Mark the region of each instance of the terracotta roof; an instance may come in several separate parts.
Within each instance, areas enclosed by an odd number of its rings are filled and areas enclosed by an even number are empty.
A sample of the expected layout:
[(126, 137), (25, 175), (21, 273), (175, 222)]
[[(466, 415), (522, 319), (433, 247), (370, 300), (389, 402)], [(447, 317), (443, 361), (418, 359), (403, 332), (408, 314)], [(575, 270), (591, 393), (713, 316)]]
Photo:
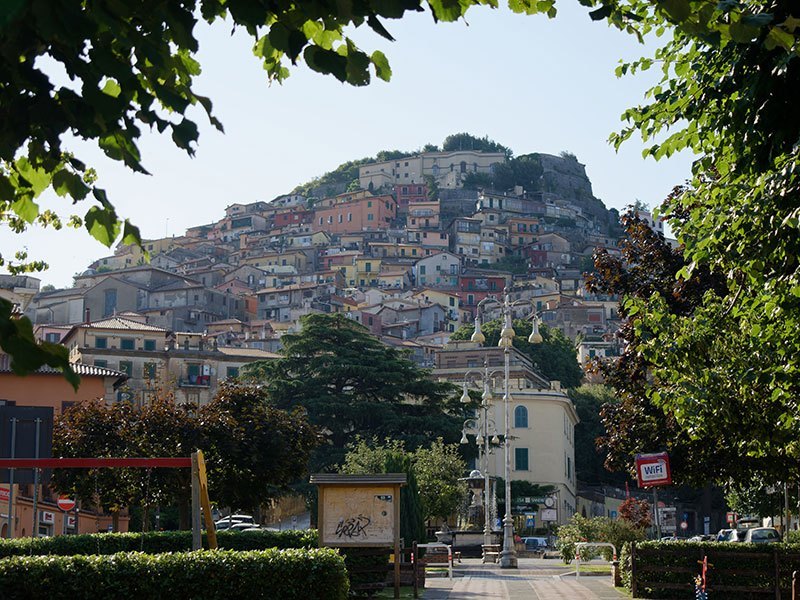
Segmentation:
[(267, 359), (274, 359), (281, 358), (281, 355), (275, 353), (253, 348), (220, 347), (218, 347), (218, 351), (232, 358), (241, 357)]
[(144, 324), (134, 320), (128, 319), (118, 316), (113, 317), (92, 322), (88, 324), (80, 324), (75, 327), (81, 327), (109, 329), (130, 330), (134, 330), (160, 332), (167, 332), (165, 328)]
[[(124, 378), (130, 378), (126, 373), (113, 369), (80, 363), (71, 363), (73, 370), (80, 376), (94, 376)], [(35, 373), (39, 374), (54, 375), (63, 375), (61, 370), (45, 365), (36, 370)], [(8, 355), (0, 356), (0, 373), (13, 373), (10, 367), (10, 362)]]

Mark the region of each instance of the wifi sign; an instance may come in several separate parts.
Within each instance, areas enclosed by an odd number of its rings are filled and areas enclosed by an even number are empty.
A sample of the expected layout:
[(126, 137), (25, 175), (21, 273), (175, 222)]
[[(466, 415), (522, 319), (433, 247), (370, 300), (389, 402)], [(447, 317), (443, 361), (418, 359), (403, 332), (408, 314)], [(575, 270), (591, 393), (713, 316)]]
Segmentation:
[(668, 453), (664, 453), (640, 454), (636, 456), (636, 468), (638, 479), (638, 483), (640, 487), (649, 487), (669, 485), (672, 483)]

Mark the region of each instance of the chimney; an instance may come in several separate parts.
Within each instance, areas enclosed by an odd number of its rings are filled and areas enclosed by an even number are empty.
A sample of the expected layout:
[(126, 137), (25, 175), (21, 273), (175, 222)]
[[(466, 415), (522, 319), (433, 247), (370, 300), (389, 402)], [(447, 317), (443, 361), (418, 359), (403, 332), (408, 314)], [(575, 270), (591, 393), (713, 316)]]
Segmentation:
[(87, 307), (85, 310), (85, 323), (86, 325), (90, 325), (91, 323), (90, 312), (90, 308)]

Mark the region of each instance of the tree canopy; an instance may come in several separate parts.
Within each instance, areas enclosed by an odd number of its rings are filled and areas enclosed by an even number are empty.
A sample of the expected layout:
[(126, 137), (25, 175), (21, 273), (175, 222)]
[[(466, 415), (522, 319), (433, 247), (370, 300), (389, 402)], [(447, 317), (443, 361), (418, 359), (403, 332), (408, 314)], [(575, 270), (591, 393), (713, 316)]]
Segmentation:
[[(211, 402), (199, 408), (175, 404), (172, 394), (163, 394), (145, 406), (137, 407), (125, 402), (108, 405), (102, 400), (78, 403), (65, 412), (55, 423), (53, 450), (55, 455), (66, 457), (186, 457), (199, 447), (206, 455), (211, 497), (222, 506), (250, 509), (279, 494), (288, 485), (306, 472), (310, 452), (318, 444), (318, 435), (301, 413), (286, 412), (269, 405), (263, 392), (255, 387), (238, 384), (224, 384)], [(65, 469), (55, 471), (54, 482), (57, 490), (75, 495), (88, 505), (97, 503), (116, 514), (122, 506), (177, 505), (182, 515), (182, 525), (188, 526), (188, 505), (190, 498), (190, 473), (185, 469)]]
[(364, 327), (340, 314), (308, 314), (301, 318), (302, 332), (282, 336), (282, 359), (251, 363), (245, 370), (245, 376), (261, 384), (274, 406), (283, 409), (301, 407), (307, 412), (310, 422), (323, 430), (327, 444), (316, 453), (311, 469), (320, 470), (342, 461), (346, 446), (358, 436), (404, 440), (413, 449), (441, 436), (447, 442), (457, 441), (461, 423), (445, 411), (449, 406), (454, 412), (462, 410), (457, 401), (457, 389), (448, 383), (432, 381), (428, 371), (419, 368), (401, 352), (382, 343)]
[[(577, 361), (577, 353), (572, 343), (563, 334), (560, 330), (542, 325), (539, 329), (544, 341), (539, 344), (531, 344), (522, 333), (530, 331), (531, 325), (526, 321), (519, 319), (515, 319), (513, 325), (517, 334), (513, 340), (514, 347), (531, 359), (540, 375), (550, 380), (558, 380), (566, 388), (571, 388), (579, 386), (583, 377), (583, 372)], [(482, 331), (486, 338), (485, 346), (497, 346), (502, 326), (502, 319), (498, 319), (482, 324)], [(474, 330), (472, 325), (464, 325), (451, 335), (452, 340), (469, 340)]]

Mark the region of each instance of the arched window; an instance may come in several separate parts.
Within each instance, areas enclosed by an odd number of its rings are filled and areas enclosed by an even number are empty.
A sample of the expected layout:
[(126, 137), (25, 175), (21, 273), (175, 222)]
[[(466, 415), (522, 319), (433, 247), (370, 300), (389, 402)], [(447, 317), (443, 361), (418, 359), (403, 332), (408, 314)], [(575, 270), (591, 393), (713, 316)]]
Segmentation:
[(528, 411), (525, 406), (519, 405), (514, 410), (514, 428), (528, 428)]

